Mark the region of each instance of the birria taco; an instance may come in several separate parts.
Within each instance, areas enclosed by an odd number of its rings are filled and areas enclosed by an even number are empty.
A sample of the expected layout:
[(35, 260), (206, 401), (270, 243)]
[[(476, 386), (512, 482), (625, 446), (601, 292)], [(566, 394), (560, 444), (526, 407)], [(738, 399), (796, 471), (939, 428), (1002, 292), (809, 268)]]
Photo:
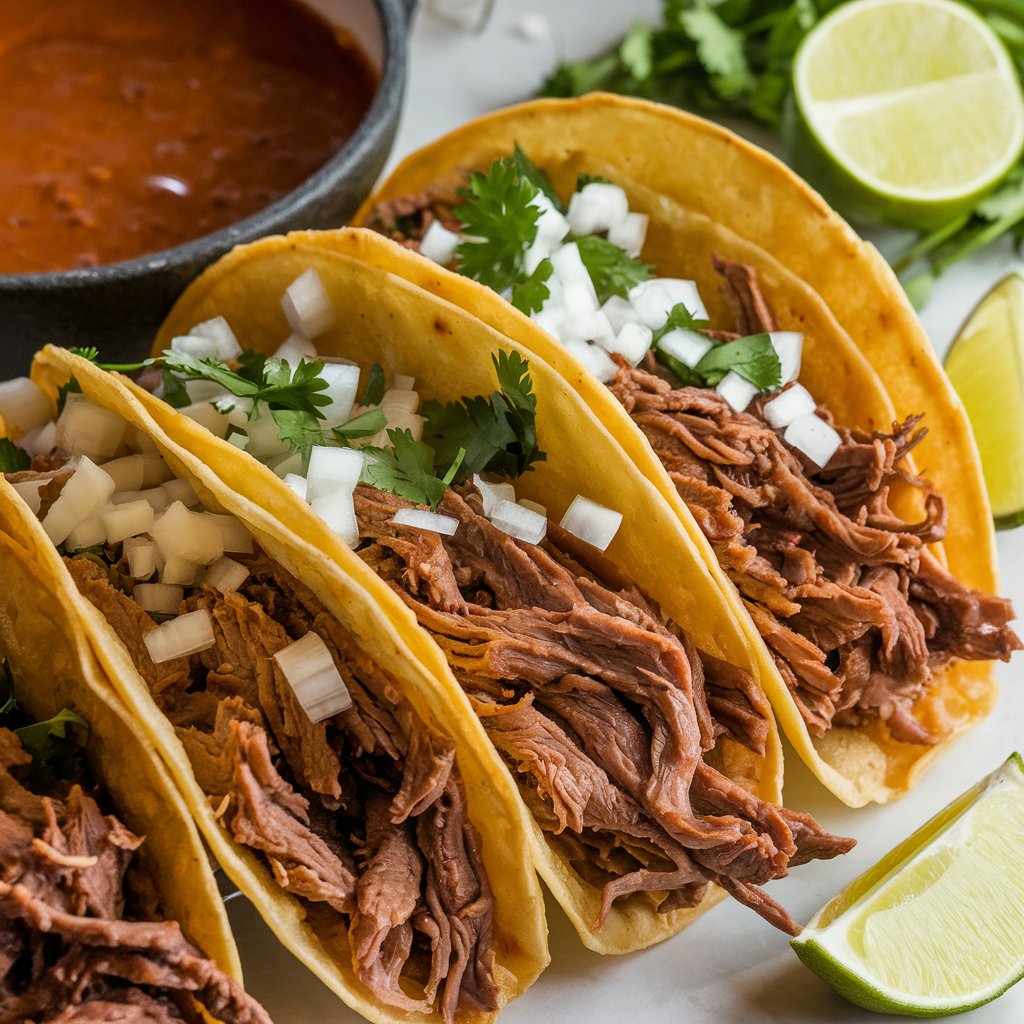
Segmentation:
[(134, 1021), (245, 1024), (269, 1024), (269, 1016), (241, 989), (238, 958), (213, 874), (186, 805), (176, 791), (154, 748), (138, 733), (105, 683), (74, 612), (36, 582), (53, 571), (54, 555), (8, 530), (17, 524), (5, 512), (12, 499), (6, 496), (0, 522), (0, 576), (4, 583), (0, 614), (0, 769), (0, 1021)]
[[(285, 945), (351, 1007), (373, 1021), (485, 1021), (534, 980), (548, 961), (543, 903), (529, 857), (525, 817), (513, 787), (495, 775), (492, 757), (461, 692), (428, 679), (403, 639), (355, 577), (332, 569), (312, 547), (208, 471), (201, 455), (175, 446), (115, 379), (80, 359), (66, 362), (55, 356), (37, 362), (38, 385), (23, 379), (9, 386), (0, 400), (11, 441), (2, 442), (8, 482), (0, 484), (0, 513), (7, 535), (21, 540), (4, 548), (24, 591), (44, 609), (59, 601), (137, 724), (158, 749), (216, 859)], [(43, 610), (32, 624), (19, 609), (15, 632), (43, 658), (57, 641)], [(160, 802), (147, 783), (148, 764), (131, 765), (122, 751), (122, 768), (137, 784), (139, 801)]]
[(718, 126), (667, 107), (595, 94), (581, 100), (536, 102), (496, 113), (465, 126), (408, 157), (364, 206), (356, 220), (466, 276), (441, 273), (407, 253), (375, 249), (381, 268), (472, 312), (557, 368), (668, 502), (708, 561), (718, 564), (731, 583), (730, 608), (747, 635), (780, 723), (801, 757), (835, 794), (851, 805), (893, 799), (909, 789), (931, 761), (992, 709), (997, 695), (992, 664), (1018, 649), (1009, 603), (990, 595), (997, 585), (993, 532), (978, 459), (968, 423), (899, 284), (880, 256), (781, 163)]
[[(760, 887), (805, 858), (834, 856), (852, 844), (826, 834), (808, 817), (781, 807), (780, 744), (745, 636), (722, 602), (720, 585), (657, 493), (561, 378), (468, 313), (374, 268), (353, 252), (391, 244), (371, 233), (351, 233), (326, 248), (315, 234), (299, 233), (238, 249), (204, 274), (183, 296), (163, 330), (168, 350), (132, 384), (117, 376), (107, 387), (126, 388), (174, 443), (192, 451), (225, 485), (272, 512), (328, 564), (358, 580), (474, 735), (486, 736), (494, 786), (517, 784), (532, 825), (532, 859), (587, 944), (606, 953), (638, 949), (676, 932), (726, 891), (788, 931), (797, 925)], [(35, 378), (50, 388), (74, 374), (80, 381), (105, 377), (97, 366), (48, 348), (36, 360)]]

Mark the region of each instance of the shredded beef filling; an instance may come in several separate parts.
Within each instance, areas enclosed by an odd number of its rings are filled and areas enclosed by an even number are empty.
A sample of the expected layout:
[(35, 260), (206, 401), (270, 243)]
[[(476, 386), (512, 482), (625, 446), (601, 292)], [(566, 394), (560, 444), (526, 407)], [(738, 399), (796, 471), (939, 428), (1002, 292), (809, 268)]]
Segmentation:
[[(459, 1008), (497, 1009), (492, 933), (493, 901), (476, 832), (470, 821), (452, 742), (418, 716), (387, 672), (364, 656), (349, 635), (303, 584), (261, 554), (244, 558), (251, 575), (238, 592), (226, 594), (209, 587), (191, 588), (180, 611), (208, 610), (214, 626), (216, 645), (194, 656), (154, 665), (142, 639), (156, 625), (128, 594), (111, 583), (111, 573), (86, 558), (65, 561), (81, 592), (103, 613), (128, 650), (187, 751), (199, 783), (232, 839), (259, 853), (283, 890), (310, 904), (322, 904), (347, 917), (354, 970), (376, 996), (398, 1009), (425, 1012), (438, 1008), (449, 1023)], [(272, 656), (313, 630), (327, 645), (353, 700), (351, 708), (317, 725), (310, 722)]]
[(61, 787), (60, 795), (40, 797), (23, 783), (31, 759), (13, 732), (0, 728), (0, 1023), (129, 1021), (202, 1023), (200, 1008), (226, 1024), (269, 1024), (269, 1017), (245, 992), (187, 940), (176, 922), (129, 919), (143, 900), (129, 894), (128, 874), (134, 851), (143, 843), (113, 815), (103, 813), (96, 798), (78, 785)]
[(525, 796), (539, 822), (585, 880), (604, 889), (598, 928), (615, 900), (640, 892), (657, 892), (662, 911), (696, 905), (714, 881), (778, 926), (795, 934), (799, 926), (758, 887), (787, 873), (787, 865), (801, 857), (830, 857), (850, 849), (851, 841), (828, 835), (810, 820), (759, 799), (723, 775), (704, 759), (724, 734), (762, 754), (768, 729), (763, 697), (748, 674), (699, 653), (680, 628), (663, 624), (655, 607), (633, 587), (610, 588), (587, 561), (595, 552), (552, 524), (541, 547), (520, 542), (495, 528), (484, 516), (479, 492), (470, 484), (447, 492), (438, 510), (460, 521), (453, 537), (393, 524), (394, 513), (408, 502), (369, 487), (358, 487), (354, 500), (363, 545), (358, 553), (396, 590), (443, 649), (457, 678), (470, 697), (493, 743), (519, 777)]

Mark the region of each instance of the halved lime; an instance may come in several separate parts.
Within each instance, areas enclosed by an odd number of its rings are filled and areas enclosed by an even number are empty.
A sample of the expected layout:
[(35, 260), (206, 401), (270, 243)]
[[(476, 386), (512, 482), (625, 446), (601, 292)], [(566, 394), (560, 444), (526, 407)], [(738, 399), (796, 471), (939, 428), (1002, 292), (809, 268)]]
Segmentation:
[(919, 228), (933, 227), (968, 209), (1012, 167), (1024, 146), (1024, 100), (1009, 53), (986, 22), (966, 6), (949, 0), (855, 0), (838, 7), (811, 30), (798, 51), (793, 70), (794, 99), (785, 126), (792, 162), (841, 210), (850, 217), (889, 221)]
[(1024, 971), (1024, 762), (1014, 753), (1004, 765), (952, 803), (824, 907), (792, 944), (800, 959), (852, 1002), (873, 1010), (921, 1016), (937, 1016), (961, 1012), (990, 1001), (1019, 979)]
[(1024, 277), (1013, 272), (999, 282), (981, 301), (970, 315), (946, 357), (945, 369), (965, 406), (977, 441), (987, 488), (997, 528), (1011, 528), (1024, 523)]

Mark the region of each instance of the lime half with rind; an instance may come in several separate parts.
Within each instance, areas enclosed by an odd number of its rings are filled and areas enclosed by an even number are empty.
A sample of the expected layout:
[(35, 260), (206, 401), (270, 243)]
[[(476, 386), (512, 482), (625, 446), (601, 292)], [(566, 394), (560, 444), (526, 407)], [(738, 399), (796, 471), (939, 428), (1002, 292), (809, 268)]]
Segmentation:
[(985, 481), (997, 528), (1011, 528), (1024, 524), (1024, 278), (1018, 273), (1012, 273), (1000, 281), (981, 301), (968, 318), (946, 357), (945, 368), (967, 411), (979, 450)]
[(871, 1010), (928, 1017), (960, 1013), (995, 999), (1024, 974), (1024, 763), (1016, 753), (1006, 763), (943, 810), (824, 907), (792, 943), (800, 959), (850, 1001)]

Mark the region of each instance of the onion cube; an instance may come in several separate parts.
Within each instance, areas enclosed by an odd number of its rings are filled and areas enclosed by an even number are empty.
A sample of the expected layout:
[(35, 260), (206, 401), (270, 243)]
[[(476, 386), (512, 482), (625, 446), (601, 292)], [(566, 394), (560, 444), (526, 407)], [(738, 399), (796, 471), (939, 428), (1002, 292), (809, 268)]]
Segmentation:
[(75, 551), (103, 544), (107, 538), (101, 516), (97, 515), (83, 521), (72, 530), (65, 543), (68, 551)]
[(312, 723), (317, 724), (352, 707), (352, 699), (329, 650), (317, 632), (310, 631), (303, 637), (274, 654), (274, 660), (291, 687), (297, 700)]
[(249, 443), (249, 438), (247, 434), (234, 428), (227, 436), (226, 440), (229, 444), (243, 451), (247, 450)]
[(450, 536), (454, 535), (459, 525), (459, 520), (453, 517), (421, 509), (408, 509), (404, 508), (398, 510), (391, 521), (395, 524), (412, 527)]
[(69, 394), (63, 411), (57, 421), (56, 445), (75, 454), (85, 455), (94, 460), (105, 460), (113, 456), (122, 443), (127, 425), (125, 420), (117, 413), (102, 407), (82, 394)]
[(540, 214), (536, 222), (536, 240), (546, 242), (550, 246), (559, 243), (569, 232), (570, 228), (566, 217), (556, 209), (550, 199), (542, 192), (538, 191), (530, 201), (530, 204), (540, 210)]
[(130, 575), (135, 579), (147, 579), (157, 570), (157, 549), (155, 543), (139, 536), (126, 539), (122, 553), (127, 557)]
[(314, 361), (317, 357), (317, 350), (311, 341), (299, 334), (293, 333), (277, 348), (272, 357), (286, 361), (294, 369), (304, 360), (308, 362)]
[(138, 500), (119, 505), (101, 514), (100, 518), (105, 531), (107, 543), (115, 544), (147, 532), (153, 527), (155, 519), (153, 507), (145, 500)]
[(11, 485), (28, 507), (34, 515), (38, 515), (41, 507), (41, 496), (39, 492), (40, 487), (47, 481), (37, 479), (12, 483)]
[(289, 454), (293, 450), (289, 442), (279, 439), (280, 427), (269, 413), (253, 419), (248, 422), (246, 430), (249, 440), (247, 451), (262, 462), (272, 458)]
[(222, 413), (210, 402), (201, 402), (178, 409), (179, 413), (194, 421), (216, 436), (223, 438), (227, 431), (229, 424), (228, 417)]
[(583, 261), (576, 242), (570, 242), (554, 250), (550, 258), (553, 266), (553, 275), (565, 287), (574, 284), (581, 284), (593, 291), (594, 287), (588, 271)]
[(296, 450), (288, 455), (273, 462), (271, 467), (276, 475), (282, 479), (288, 475), (302, 473), (304, 466), (304, 458), (301, 450)]
[(43, 528), (54, 544), (58, 545), (64, 542), (76, 525), (100, 512), (113, 494), (115, 486), (114, 481), (87, 457), (83, 457), (73, 475), (67, 480), (60, 494), (42, 521)]
[(608, 319), (614, 331), (618, 334), (627, 323), (641, 324), (639, 315), (631, 304), (623, 296), (613, 295), (602, 305), (601, 310)]
[(391, 409), (403, 410), (410, 413), (418, 413), (420, 397), (416, 390), (402, 389), (394, 387), (385, 392), (379, 405), (390, 413)]
[(310, 452), (307, 480), (307, 494), (309, 502), (336, 492), (351, 494), (358, 483), (365, 464), (365, 456), (355, 449), (339, 447), (313, 446)]
[(283, 478), (283, 482), (304, 501), (307, 501), (308, 487), (308, 483), (305, 477), (295, 473), (289, 473)]
[(565, 349), (582, 362), (586, 369), (604, 383), (609, 383), (614, 379), (618, 371), (618, 366), (601, 347), (590, 344), (584, 341), (570, 341), (565, 344)]
[(503, 532), (520, 540), (534, 544), (540, 543), (547, 531), (548, 521), (545, 516), (512, 501), (497, 500), (489, 517), (493, 525)]
[(191, 403), (209, 402), (214, 399), (220, 398), (229, 394), (223, 386), (215, 381), (203, 380), (190, 380), (182, 382)]
[(393, 380), (393, 388), (401, 390), (415, 390), (416, 379), (415, 377), (399, 374), (395, 374)]
[(662, 328), (667, 321), (668, 315), (676, 305), (682, 304), (693, 317), (704, 320), (707, 315), (694, 282), (680, 279), (654, 278), (634, 286), (628, 293), (628, 297), (643, 323), (655, 330)]
[(183, 353), (197, 359), (217, 361), (218, 344), (215, 339), (190, 334), (175, 337), (171, 339), (170, 347), (172, 351)]
[(35, 428), (43, 426), (52, 420), (54, 415), (54, 404), (42, 389), (28, 378), (20, 377), (14, 379), (0, 382), (0, 416), (8, 434), (18, 437)]
[(733, 371), (729, 371), (716, 388), (717, 393), (737, 412), (743, 412), (760, 391), (757, 387)]
[(341, 539), (344, 543), (353, 548), (359, 544), (359, 534), (351, 490), (337, 490), (314, 499), (310, 503), (312, 511), (322, 519), (327, 527)]
[(215, 343), (215, 359), (222, 362), (226, 362), (235, 358), (241, 353), (242, 349), (233, 331), (224, 316), (218, 316), (202, 322), (192, 327), (189, 333), (194, 337), (208, 338)]
[(794, 384), (764, 404), (763, 413), (766, 420), (774, 429), (778, 430), (786, 427), (799, 416), (815, 412), (817, 404), (808, 391), (801, 384)]
[(564, 310), (556, 308), (551, 309), (544, 309), (531, 315), (533, 322), (556, 340), (561, 340), (561, 328), (567, 320)]
[[(419, 442), (422, 438), (425, 421), (425, 417), (399, 409), (387, 409), (387, 430), (409, 430), (414, 440)], [(385, 443), (389, 446), (393, 445), (389, 437)]]
[(694, 368), (713, 346), (713, 342), (708, 338), (694, 331), (679, 328), (675, 328), (662, 336), (657, 345), (657, 349), (665, 353), (690, 368)]
[(592, 312), (569, 317), (561, 329), (561, 336), (564, 341), (593, 341), (608, 350), (615, 342), (615, 334), (606, 316), (599, 311)]
[(113, 494), (110, 499), (112, 505), (122, 505), (133, 501), (145, 500), (151, 505), (156, 513), (163, 512), (172, 502), (161, 486), (139, 491), (126, 491)]
[(808, 413), (793, 420), (787, 427), (783, 436), (784, 441), (800, 451), (813, 463), (822, 468), (826, 466), (841, 444), (841, 437), (834, 428), (814, 413)]
[(577, 495), (563, 517), (560, 524), (563, 529), (600, 550), (605, 551), (620, 528), (623, 517), (622, 514), (599, 504), (581, 495)]
[(537, 268), (544, 260), (549, 258), (557, 242), (538, 236), (525, 251), (523, 258), (523, 270), (526, 275), (532, 275)]
[[(46, 455), (54, 450), (56, 442), (56, 422), (51, 420), (42, 426), (35, 428), (28, 434), (21, 438), (19, 445), (29, 452), (33, 456)], [(9, 427), (9, 432), (14, 433), (13, 427)], [(0, 420), (5, 419), (0, 413)]]
[(492, 482), (486, 481), (478, 474), (473, 474), (473, 481), (481, 495), (483, 504), (484, 515), (489, 517), (496, 503), (501, 500), (509, 502), (515, 502), (515, 492), (513, 484), (506, 481)]
[(124, 440), (124, 444), (134, 452), (145, 454), (156, 454), (159, 450), (154, 440), (142, 429), (132, 424), (127, 424)]
[(143, 488), (144, 456), (138, 455), (131, 455), (104, 463), (102, 469), (115, 481), (116, 491), (137, 491)]
[(199, 499), (189, 481), (183, 478), (175, 478), (162, 484), (161, 488), (168, 497), (168, 505), (176, 501), (180, 501), (189, 508), (199, 504)]
[(153, 662), (157, 664), (203, 651), (215, 645), (215, 637), (212, 619), (208, 611), (198, 610), (180, 615), (148, 632), (143, 635), (143, 640)]
[(160, 571), (160, 580), (163, 584), (192, 586), (196, 581), (198, 570), (198, 563), (179, 557), (174, 557), (167, 560)]
[(254, 403), (250, 398), (241, 398), (234, 396), (227, 396), (214, 403), (219, 412), (225, 414), (232, 425), (240, 429), (246, 429), (250, 421), (250, 417), (253, 411)]
[(252, 536), (246, 526), (235, 516), (228, 514), (218, 514), (206, 512), (206, 516), (214, 521), (221, 533), (223, 552), (251, 554), (253, 550)]
[(798, 378), (801, 369), (803, 338), (803, 334), (799, 332), (770, 332), (769, 336), (780, 362), (781, 374), (780, 387)]
[(540, 515), (547, 517), (547, 510), (545, 506), (537, 502), (524, 498), (518, 500), (518, 504), (525, 508), (535, 512)]
[(562, 303), (566, 316), (570, 319), (598, 312), (600, 307), (596, 293), (593, 286), (580, 282), (565, 284), (562, 297)]
[(216, 517), (206, 513), (195, 513), (188, 510), (182, 502), (178, 501), (173, 503), (155, 523), (151, 533), (163, 557), (168, 561), (177, 558), (205, 565), (211, 564), (224, 553), (222, 532)]
[(133, 595), (135, 600), (144, 611), (162, 614), (172, 614), (177, 615), (184, 597), (183, 586), (158, 583), (136, 583), (133, 589)]
[(640, 256), (646, 237), (649, 224), (649, 218), (646, 214), (630, 212), (621, 223), (614, 225), (608, 230), (607, 237), (609, 242), (624, 250), (630, 257), (635, 258)]
[(314, 268), (310, 268), (293, 281), (284, 292), (281, 302), (286, 318), (293, 331), (310, 339), (314, 339), (329, 329), (335, 322), (335, 309), (318, 273)]
[(330, 404), (318, 408), (324, 419), (325, 426), (333, 426), (345, 422), (351, 417), (359, 385), (360, 371), (358, 366), (345, 363), (326, 363), (319, 376), (328, 382), (328, 387), (320, 393), (330, 398)]
[(435, 219), (431, 223), (424, 234), (419, 247), (419, 251), (421, 255), (443, 266), (448, 266), (454, 260), (457, 248), (461, 241), (460, 236), (446, 228), (440, 221)]
[(624, 191), (618, 186), (608, 183), (592, 182), (570, 197), (566, 218), (573, 233), (580, 236), (602, 233), (624, 222), (629, 212), (628, 200)]
[(634, 366), (638, 365), (650, 348), (653, 340), (653, 331), (645, 325), (637, 323), (625, 323), (611, 343), (598, 342), (610, 352), (620, 354)]
[(145, 454), (141, 456), (143, 467), (142, 489), (154, 487), (172, 479), (174, 475), (160, 454)]
[(224, 593), (235, 592), (243, 584), (250, 574), (248, 569), (240, 563), (228, 557), (224, 556), (209, 566), (203, 578), (203, 585), (215, 588)]

